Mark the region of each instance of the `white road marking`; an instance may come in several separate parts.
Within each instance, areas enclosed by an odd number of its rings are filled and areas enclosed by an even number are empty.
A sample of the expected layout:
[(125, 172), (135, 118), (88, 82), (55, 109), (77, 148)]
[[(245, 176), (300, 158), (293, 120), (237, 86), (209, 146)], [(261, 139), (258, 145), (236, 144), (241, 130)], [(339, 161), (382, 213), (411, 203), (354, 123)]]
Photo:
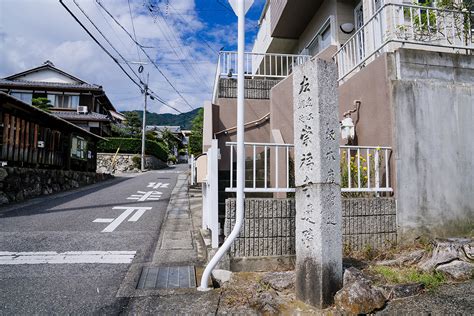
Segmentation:
[(111, 218), (98, 218), (96, 219), (92, 222), (101, 223), (109, 223), (113, 221), (115, 219)]
[(0, 252), (0, 265), (38, 264), (55, 264), (78, 263), (97, 263), (114, 264), (131, 263), (137, 251), (71, 251), (62, 253), (54, 252)]
[(138, 194), (133, 194), (129, 197), (126, 199), (133, 200), (141, 201), (154, 200), (159, 200), (162, 194), (162, 192), (156, 191), (146, 191), (148, 192), (142, 191), (137, 191)]
[(134, 222), (138, 221), (141, 216), (145, 213), (146, 209), (139, 209), (141, 210), (137, 210), (131, 217), (128, 221), (133, 222)]
[(153, 182), (152, 182), (146, 187), (150, 187), (154, 189), (163, 188), (168, 188), (169, 184), (170, 183), (165, 183), (157, 182), (159, 183)]
[[(121, 214), (108, 225), (102, 232), (113, 232), (126, 218), (136, 210), (139, 212), (142, 210), (148, 210), (153, 208), (151, 207), (143, 207), (129, 206), (131, 207), (124, 206), (126, 207), (116, 206), (118, 207), (113, 207), (113, 209), (119, 209), (126, 210)], [(137, 220), (142, 216), (144, 211), (138, 216)]]

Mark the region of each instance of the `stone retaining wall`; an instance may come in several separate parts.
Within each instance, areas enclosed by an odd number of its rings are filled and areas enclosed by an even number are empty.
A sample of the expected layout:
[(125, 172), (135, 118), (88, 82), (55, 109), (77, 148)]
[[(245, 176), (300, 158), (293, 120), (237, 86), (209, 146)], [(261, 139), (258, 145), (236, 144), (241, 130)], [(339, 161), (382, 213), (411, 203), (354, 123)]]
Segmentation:
[[(137, 154), (117, 154), (114, 170), (112, 170), (112, 164), (113, 158), (116, 154), (108, 153), (97, 153), (97, 172), (105, 173), (118, 172), (138, 172), (141, 167), (133, 161), (133, 157), (141, 157)], [(151, 155), (145, 155), (145, 169), (162, 169), (167, 167), (166, 163)], [(138, 160), (138, 164), (140, 164), (140, 160)]]
[(18, 202), (43, 195), (47, 195), (80, 187), (86, 185), (94, 183), (114, 177), (109, 174), (104, 174), (89, 172), (68, 171), (62, 170), (39, 169), (8, 167), (0, 168), (0, 205), (7, 204), (13, 202)]
[[(235, 258), (248, 257), (275, 256), (288, 256), (295, 255), (295, 199), (287, 199), (255, 198), (245, 200), (245, 221), (240, 234), (230, 249), (230, 256)], [(396, 211), (395, 200), (391, 198), (342, 198), (343, 226), (343, 243), (346, 249), (355, 250), (362, 250), (368, 247), (375, 249), (380, 249), (397, 241)], [(227, 199), (224, 232), (225, 236), (229, 235), (235, 223), (235, 212), (236, 206), (235, 199)]]

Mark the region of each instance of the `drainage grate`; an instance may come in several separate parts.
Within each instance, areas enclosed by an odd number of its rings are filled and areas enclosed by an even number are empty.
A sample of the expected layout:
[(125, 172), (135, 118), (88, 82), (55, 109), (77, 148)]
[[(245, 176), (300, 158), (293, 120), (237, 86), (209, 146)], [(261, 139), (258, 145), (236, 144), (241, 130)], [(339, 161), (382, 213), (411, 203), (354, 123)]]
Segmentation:
[(136, 289), (161, 289), (184, 288), (196, 288), (195, 270), (194, 266), (174, 266), (172, 267), (143, 267), (141, 275)]

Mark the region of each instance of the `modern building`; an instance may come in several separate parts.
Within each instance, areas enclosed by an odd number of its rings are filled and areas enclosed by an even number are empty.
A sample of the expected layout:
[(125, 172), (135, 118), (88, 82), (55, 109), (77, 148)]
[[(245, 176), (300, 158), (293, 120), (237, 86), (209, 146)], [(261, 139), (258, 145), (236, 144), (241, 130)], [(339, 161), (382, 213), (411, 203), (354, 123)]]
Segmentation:
[[(422, 234), (449, 235), (461, 234), (472, 229), (474, 195), (465, 193), (473, 191), (474, 167), (474, 134), (469, 132), (474, 118), (474, 7), (466, 1), (435, 1), (345, 0), (291, 1), (283, 0), (267, 0), (259, 21), (260, 27), (252, 51), (245, 54), (245, 137), (247, 151), (246, 176), (246, 198), (253, 195), (281, 197), (291, 191), (293, 165), (291, 149), (293, 142), (293, 68), (313, 58), (336, 62), (338, 70), (339, 115), (344, 139), (340, 140), (343, 180), (341, 190), (347, 196), (384, 196), (396, 200), (396, 221), (398, 237), (404, 239)], [(224, 217), (224, 202), (235, 190), (235, 164), (236, 86), (237, 52), (220, 52), (212, 102), (205, 103), (203, 151), (207, 150), (216, 139), (220, 150), (219, 170), (219, 200), (221, 225)], [(358, 171), (350, 173), (354, 162)]]
[(88, 83), (66, 72), (55, 67), (52, 62), (46, 61), (43, 65), (0, 79), (0, 90), (25, 102), (31, 105), (34, 98), (47, 98), (52, 106), (51, 113), (99, 136), (111, 136), (111, 123), (120, 123), (125, 119), (121, 114), (117, 112), (101, 86)]

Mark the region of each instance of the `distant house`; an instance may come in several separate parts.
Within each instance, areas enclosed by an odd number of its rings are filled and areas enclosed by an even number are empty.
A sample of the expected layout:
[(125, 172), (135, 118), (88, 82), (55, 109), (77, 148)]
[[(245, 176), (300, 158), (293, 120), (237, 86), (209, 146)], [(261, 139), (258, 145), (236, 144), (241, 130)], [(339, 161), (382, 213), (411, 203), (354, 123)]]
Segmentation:
[[(189, 137), (192, 131), (186, 130), (182, 130), (180, 126), (165, 126), (151, 125), (147, 125), (145, 130), (155, 132), (158, 138), (162, 138), (162, 133), (166, 130), (170, 131), (180, 142), (180, 148), (186, 148), (189, 142)], [(186, 155), (179, 155), (178, 160), (183, 161), (187, 161), (187, 152)], [(178, 157), (178, 148), (174, 148), (170, 150), (172, 150), (172, 154)]]
[(3, 92), (0, 92), (0, 161), (2, 165), (24, 167), (86, 171), (95, 172), (96, 168), (97, 149), (96, 144), (102, 138), (61, 118), (34, 107), (25, 102)]
[(116, 110), (103, 90), (102, 86), (88, 83), (55, 67), (52, 62), (46, 61), (43, 65), (0, 79), (0, 90), (12, 96), (29, 104), (32, 104), (32, 98), (47, 98), (52, 106), (51, 113), (99, 136), (111, 136), (111, 123), (121, 123), (125, 118), (119, 113)]

